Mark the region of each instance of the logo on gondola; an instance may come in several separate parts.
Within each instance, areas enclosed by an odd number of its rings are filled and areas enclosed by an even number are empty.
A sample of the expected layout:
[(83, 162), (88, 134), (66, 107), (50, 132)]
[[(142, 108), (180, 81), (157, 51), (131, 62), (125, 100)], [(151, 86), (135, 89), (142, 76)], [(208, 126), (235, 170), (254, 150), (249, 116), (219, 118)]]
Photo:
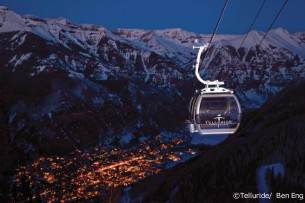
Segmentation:
[(225, 120), (225, 116), (224, 118), (221, 114), (218, 114), (214, 119), (213, 117), (214, 121), (205, 121), (206, 125), (211, 125), (216, 126), (216, 124), (218, 128), (221, 126), (232, 124), (234, 122), (231, 120)]
[(213, 118), (216, 119), (217, 119), (218, 123), (217, 121), (218, 129), (221, 123), (221, 119), (226, 119), (220, 115), (222, 114), (218, 114), (217, 117)]

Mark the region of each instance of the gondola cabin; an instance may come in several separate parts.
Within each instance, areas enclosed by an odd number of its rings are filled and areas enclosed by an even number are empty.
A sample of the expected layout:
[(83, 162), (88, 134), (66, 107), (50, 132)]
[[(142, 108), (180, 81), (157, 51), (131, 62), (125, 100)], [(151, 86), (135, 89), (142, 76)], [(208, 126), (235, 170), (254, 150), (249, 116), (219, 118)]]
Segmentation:
[(240, 124), (241, 118), (241, 108), (237, 98), (233, 93), (228, 93), (216, 94), (218, 93), (209, 94), (203, 93), (205, 94), (197, 94), (192, 98), (190, 102), (189, 109), (191, 117), (190, 132), (192, 133), (197, 132), (204, 135), (213, 134), (231, 134), (235, 133), (238, 128)]
[(203, 80), (200, 75), (199, 72), (200, 57), (203, 52), (207, 50), (209, 43), (206, 43), (202, 46), (192, 48), (199, 48), (196, 60), (195, 70), (195, 74), (200, 83), (205, 84), (205, 88), (200, 90), (196, 90), (195, 96), (191, 100), (189, 105), (190, 119), (190, 125), (189, 123), (190, 132), (193, 133), (197, 132), (203, 135), (228, 134), (232, 134), (236, 132), (240, 124), (241, 120), (241, 107), (239, 102), (236, 96), (234, 95), (232, 90), (221, 87), (225, 82), (216, 80), (212, 81), (208, 80)]

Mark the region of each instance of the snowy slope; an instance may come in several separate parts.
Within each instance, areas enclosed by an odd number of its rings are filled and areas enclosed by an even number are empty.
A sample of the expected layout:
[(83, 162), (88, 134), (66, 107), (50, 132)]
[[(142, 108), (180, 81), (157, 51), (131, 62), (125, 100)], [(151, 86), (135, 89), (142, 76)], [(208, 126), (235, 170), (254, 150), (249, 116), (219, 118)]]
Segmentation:
[[(257, 169), (256, 173), (258, 192), (261, 194), (265, 193), (270, 194), (270, 190), (266, 181), (266, 174), (267, 170), (273, 170), (273, 174), (274, 176), (278, 176), (279, 175), (284, 176), (284, 168), (283, 164), (279, 163), (275, 163), (273, 164), (265, 165)], [(271, 202), (270, 199), (267, 198), (263, 198), (258, 202), (263, 203), (267, 203)]]

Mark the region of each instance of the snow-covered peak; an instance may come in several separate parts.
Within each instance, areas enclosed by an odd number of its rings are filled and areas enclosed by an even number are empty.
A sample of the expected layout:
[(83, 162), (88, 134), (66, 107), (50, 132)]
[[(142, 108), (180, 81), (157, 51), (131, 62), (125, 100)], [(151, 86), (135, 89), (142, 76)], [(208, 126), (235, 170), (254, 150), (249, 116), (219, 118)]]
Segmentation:
[(58, 24), (66, 25), (70, 22), (65, 18), (61, 17), (57, 17), (55, 18), (50, 18), (49, 21), (54, 22)]
[(155, 33), (159, 36), (173, 42), (186, 45), (189, 46), (190, 42), (192, 44), (194, 43), (196, 39), (200, 39), (204, 36), (195, 33), (184, 30), (180, 28), (175, 28), (177, 29), (172, 29), (156, 30)]
[(200, 35), (179, 29), (152, 30), (130, 29), (118, 29), (113, 31), (114, 33), (130, 41), (133, 45), (137, 46), (142, 49), (151, 51), (165, 56), (169, 58), (174, 58), (178, 61), (182, 63), (186, 63), (191, 57), (192, 51), (192, 46), (196, 38), (200, 38)]
[(245, 39), (246, 34), (242, 35), (216, 35), (213, 40), (212, 44), (218, 46), (231, 46), (237, 49), (241, 47), (241, 46), (249, 50), (252, 47), (254, 47), (259, 44), (264, 35), (264, 33), (259, 31), (254, 30), (249, 32), (244, 42), (243, 41), (244, 37)]
[(2, 6), (0, 8), (0, 32), (9, 32), (14, 31), (21, 30), (25, 28), (25, 19), (23, 18), (19, 15), (6, 7)]
[(271, 33), (276, 33), (280, 35), (290, 35), (290, 33), (288, 32), (289, 31), (281, 27), (278, 28), (270, 30)]
[[(131, 43), (139, 48), (155, 52), (159, 54), (165, 55), (170, 58), (175, 58), (184, 63), (189, 59), (190, 54), (184, 54), (187, 52), (192, 53), (191, 49), (194, 44), (196, 39), (200, 41), (206, 41), (210, 39), (210, 35), (198, 34), (184, 30), (180, 28), (156, 30), (126, 29), (119, 29), (111, 31), (102, 26), (89, 24), (76, 24), (62, 17), (46, 19), (33, 16), (21, 16), (4, 6), (0, 6), (0, 32), (25, 31), (33, 33), (51, 41), (63, 44), (69, 48), (68, 42), (72, 42), (87, 50), (91, 50), (96, 53), (96, 46), (101, 38), (106, 37), (116, 41), (122, 41)], [(261, 49), (268, 49), (271, 47), (276, 47), (282, 49), (287, 49), (305, 58), (305, 44), (303, 34), (292, 34), (282, 28), (277, 28), (269, 32), (261, 45)], [(249, 50), (259, 44), (266, 33), (254, 30), (248, 33), (247, 37), (242, 45), (242, 42), (246, 34), (242, 35), (216, 35), (212, 43), (218, 47), (227, 46), (231, 46), (237, 49), (241, 46)]]
[(183, 30), (180, 28), (177, 28), (173, 29), (153, 30), (129, 29), (118, 29), (114, 31), (115, 33), (119, 35), (127, 38), (130, 40), (135, 40), (145, 42), (151, 42), (151, 40), (159, 41), (157, 43), (161, 42), (162, 41), (168, 41), (174, 43), (180, 44), (181, 45), (189, 42), (194, 43), (195, 39), (202, 38), (202, 35), (201, 35)]
[(198, 34), (192, 33), (194, 32), (189, 32), (180, 28), (177, 28), (173, 29), (168, 29), (160, 30), (156, 30), (156, 34), (157, 33), (164, 36), (164, 37), (180, 39), (182, 40), (188, 38), (194, 37), (198, 37)]
[(194, 43), (195, 39), (199, 39), (203, 37), (205, 35), (202, 35), (187, 31), (180, 28), (174, 28), (172, 29), (152, 30), (132, 29), (116, 29), (114, 32), (129, 39), (133, 40), (137, 39), (141, 41), (150, 41), (150, 39), (154, 38), (158, 38), (180, 44), (184, 44), (188, 46), (187, 43)]
[(245, 48), (248, 50), (255, 47), (261, 43), (260, 48), (266, 50), (270, 49), (271, 47), (275, 47), (282, 50), (288, 50), (301, 56), (304, 58), (305, 56), (305, 47), (304, 36), (302, 39), (302, 33), (292, 34), (286, 30), (282, 28), (276, 28), (278, 29), (273, 29), (269, 31), (264, 40), (262, 41), (266, 33), (261, 31), (254, 30), (249, 32), (246, 38), (243, 43), (243, 39), (245, 38), (246, 34), (242, 35), (216, 35), (212, 43), (214, 45), (218, 47), (227, 46), (231, 46), (238, 50), (241, 47)]
[(32, 33), (39, 36), (52, 42), (61, 44), (70, 49), (70, 44), (75, 44), (81, 47), (85, 50), (89, 50), (92, 54), (96, 54), (97, 45), (102, 38), (105, 37), (113, 39), (115, 41), (120, 41), (124, 40), (119, 36), (115, 35), (109, 30), (102, 26), (97, 25), (85, 24), (82, 25), (76, 24), (62, 17), (50, 18), (41, 18), (34, 16), (29, 15), (21, 16), (17, 14), (9, 9), (5, 7), (1, 7), (0, 14), (0, 32), (6, 32), (19, 31), (23, 33), (26, 32)]
[(101, 31), (110, 31), (107, 29), (103, 26), (91, 24), (81, 24), (82, 29), (86, 30)]
[(6, 12), (11, 11), (8, 7), (2, 6), (0, 6), (0, 14), (2, 14)]
[(279, 28), (271, 30), (270, 31), (267, 36), (265, 41), (272, 45), (278, 47), (278, 48), (287, 49), (293, 52), (298, 54), (303, 57), (305, 57), (305, 43), (298, 37), (290, 33), (286, 30), (282, 28)]
[(294, 36), (298, 37), (302, 42), (300, 42), (305, 44), (305, 32), (296, 32), (298, 33), (294, 33)]
[[(252, 41), (252, 44), (259, 44), (260, 42), (263, 38), (265, 34), (264, 32), (255, 30), (253, 30), (249, 32), (247, 37), (248, 39), (248, 41)], [(245, 35), (243, 35), (242, 38), (243, 39)]]

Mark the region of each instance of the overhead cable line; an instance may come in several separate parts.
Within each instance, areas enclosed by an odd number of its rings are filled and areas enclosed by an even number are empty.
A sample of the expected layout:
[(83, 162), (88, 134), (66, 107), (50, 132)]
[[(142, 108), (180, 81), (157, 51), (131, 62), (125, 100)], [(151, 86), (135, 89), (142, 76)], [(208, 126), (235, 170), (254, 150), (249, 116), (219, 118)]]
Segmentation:
[[(285, 1), (275, 17), (269, 27), (265, 34), (258, 45), (256, 45), (256, 48), (259, 48), (261, 45), (263, 41), (266, 37), (271, 29), (273, 25), (282, 11), (286, 5), (288, 1), (289, 0), (285, 0)], [(250, 60), (248, 66), (249, 67), (251, 66), (254, 61), (253, 59), (254, 55)]]
[[(261, 41), (258, 47), (260, 47), (263, 41), (269, 32), (276, 20), (284, 8), (288, 1), (289, 0), (285, 0), (285, 1), (275, 17), (268, 29)], [(253, 118), (249, 121), (247, 125), (242, 128), (237, 135), (238, 136), (242, 134), (250, 125), (255, 119), (259, 117), (259, 116), (268, 105), (264, 105)], [(287, 88), (291, 83), (292, 85), (293, 80), (288, 83), (288, 84), (283, 87), (283, 89)], [(303, 71), (305, 67), (304, 67), (295, 75), (298, 75)], [(269, 104), (272, 100), (273, 102), (274, 97), (268, 101)]]
[(272, 22), (264, 36), (258, 46), (260, 46), (267, 35), (271, 29), (276, 20), (284, 8), (288, 1), (289, 0), (285, 0), (285, 1), (282, 6), (281, 8), (278, 12), (276, 16)]
[(227, 5), (229, 1), (230, 0), (226, 0), (226, 1), (223, 7), (220, 15), (215, 27), (212, 35), (208, 43), (208, 45), (209, 45), (207, 49), (204, 53), (203, 57), (201, 61), (201, 65), (202, 64), (206, 57), (210, 47), (210, 45), (216, 33), (218, 28), (223, 16), (226, 9)]
[(260, 8), (257, 13), (250, 26), (247, 32), (247, 33), (243, 39), (241, 44), (239, 48), (241, 48), (244, 42), (252, 28), (258, 17), (262, 9), (263, 8), (266, 1), (267, 0), (263, 0), (262, 4), (261, 4)]

